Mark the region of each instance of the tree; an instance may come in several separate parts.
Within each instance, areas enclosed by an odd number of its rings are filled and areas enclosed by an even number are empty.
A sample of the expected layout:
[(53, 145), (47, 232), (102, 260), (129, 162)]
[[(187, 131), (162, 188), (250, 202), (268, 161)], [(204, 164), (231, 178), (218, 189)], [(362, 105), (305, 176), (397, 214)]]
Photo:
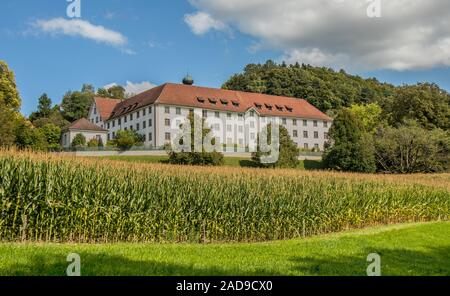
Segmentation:
[(324, 155), (324, 162), (325, 166), (331, 169), (342, 171), (367, 172), (368, 173), (375, 172), (376, 168), (375, 162), (373, 141), (371, 136), (365, 132), (362, 122), (348, 109), (344, 109), (339, 112), (330, 129), (329, 134), (331, 141), (327, 145)]
[[(199, 140), (202, 144), (205, 143), (211, 134), (211, 129), (205, 123), (205, 118), (200, 118), (192, 112), (190, 112), (187, 118), (189, 125), (190, 129), (189, 133), (190, 139), (190, 149), (187, 151), (176, 152), (170, 149), (168, 153), (169, 155), (169, 163), (173, 164), (186, 165), (201, 165), (205, 166), (207, 165), (218, 166), (223, 165), (223, 154), (217, 151), (209, 152), (206, 151), (204, 145), (202, 145), (201, 152), (195, 150), (196, 135), (195, 134), (195, 122), (199, 123), (203, 127)], [(211, 144), (215, 146), (215, 139), (212, 139)], [(183, 139), (179, 139), (180, 144), (183, 145)]]
[(0, 60), (0, 105), (10, 108), (17, 111), (19, 110), (21, 104), (21, 100), (18, 91), (17, 91), (15, 79), (13, 71), (10, 70), (5, 62)]
[(78, 133), (74, 138), (72, 142), (71, 146), (75, 148), (82, 147), (86, 146), (86, 139), (84, 135), (80, 133)]
[(49, 123), (40, 128), (41, 132), (46, 140), (48, 149), (52, 150), (56, 150), (60, 148), (61, 130), (61, 128), (51, 123)]
[(375, 143), (376, 159), (379, 171), (393, 173), (423, 173), (449, 171), (450, 167), (450, 135), (442, 130), (436, 129), (429, 131), (420, 127), (415, 121), (409, 121), (397, 128), (391, 127), (387, 127), (379, 129), (375, 137)]
[(92, 138), (87, 144), (88, 147), (93, 148), (98, 148), (100, 145), (100, 143), (98, 139), (94, 138)]
[(0, 104), (0, 147), (9, 147), (14, 145), (15, 141), (15, 133), (14, 133), (16, 118), (15, 112), (8, 108)]
[(57, 105), (52, 108), (48, 117), (35, 119), (34, 117), (30, 116), (30, 119), (35, 127), (41, 128), (47, 124), (52, 124), (57, 126), (61, 129), (62, 129), (69, 124), (69, 120), (68, 122), (62, 115), (62, 113), (58, 105)]
[(270, 152), (261, 152), (259, 143), (261, 138), (267, 139), (268, 145), (272, 144), (272, 124), (269, 124), (266, 131), (262, 131), (262, 132), (258, 134), (258, 139), (257, 152), (252, 154), (252, 160), (256, 162), (259, 166), (263, 167), (280, 168), (294, 168), (298, 167), (299, 163), (299, 150), (295, 142), (291, 139), (289, 134), (287, 130), (284, 126), (280, 125), (278, 126), (279, 130), (279, 157), (277, 162), (266, 164), (261, 161), (262, 157), (270, 154)]
[(119, 85), (115, 85), (107, 89), (103, 88), (99, 88), (97, 91), (97, 95), (103, 97), (107, 97), (117, 99), (121, 99), (121, 100), (126, 98), (125, 88)]
[(424, 83), (411, 86), (403, 86), (398, 88), (392, 101), (388, 106), (388, 113), (391, 125), (398, 125), (402, 124), (407, 120), (414, 120), (426, 129), (440, 128), (446, 130), (450, 129), (450, 94), (435, 84)]
[(113, 141), (114, 145), (123, 150), (127, 150), (133, 147), (134, 146), (141, 144), (143, 141), (143, 136), (137, 133), (136, 131), (132, 130), (119, 130), (116, 135), (115, 139)]
[(365, 131), (371, 133), (375, 133), (376, 129), (382, 122), (381, 116), (383, 111), (379, 105), (375, 103), (364, 105), (359, 105), (353, 104), (349, 109), (350, 113), (351, 112), (361, 121)]
[(38, 107), (37, 112), (33, 112), (29, 117), (30, 121), (34, 122), (35, 121), (42, 118), (48, 118), (50, 115), (52, 111), (52, 102), (50, 98), (48, 97), (46, 93), (45, 93), (41, 95), (41, 96), (38, 100)]
[(35, 128), (30, 122), (21, 117), (17, 119), (15, 129), (15, 144), (18, 148), (22, 149), (43, 150), (47, 149), (47, 143), (45, 138), (43, 134), (40, 129)]
[(62, 110), (62, 114), (64, 118), (70, 122), (72, 122), (81, 118), (88, 116), (89, 109), (92, 103), (93, 98), (94, 94), (89, 91), (83, 91), (68, 92), (64, 95), (61, 106)]

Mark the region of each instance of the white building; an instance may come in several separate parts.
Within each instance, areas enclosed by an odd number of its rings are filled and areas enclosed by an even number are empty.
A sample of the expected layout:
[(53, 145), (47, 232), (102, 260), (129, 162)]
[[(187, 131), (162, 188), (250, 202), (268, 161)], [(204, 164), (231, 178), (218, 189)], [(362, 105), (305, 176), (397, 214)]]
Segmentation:
[[(157, 149), (172, 141), (180, 131), (179, 127), (186, 119), (190, 111), (201, 117), (205, 118), (209, 126), (213, 129), (214, 135), (220, 142), (228, 146), (249, 147), (255, 147), (257, 135), (268, 122), (275, 122), (285, 126), (294, 142), (296, 142), (299, 148), (323, 150), (328, 136), (328, 131), (332, 123), (332, 119), (310, 104), (306, 100), (284, 97), (219, 89), (192, 86), (188, 80), (183, 84), (175, 84), (169, 83), (156, 87), (126, 100), (110, 100), (108, 104), (115, 104), (109, 115), (105, 108), (97, 98), (91, 108), (90, 117), (96, 124), (103, 125), (108, 131), (107, 139), (112, 140), (119, 130), (133, 129), (145, 137), (145, 146)], [(96, 119), (101, 108), (104, 116)]]
[(61, 144), (63, 148), (70, 148), (74, 139), (77, 134), (82, 134), (85, 138), (87, 144), (91, 139), (96, 139), (106, 145), (108, 131), (94, 124), (88, 120), (83, 118), (76, 121), (69, 126), (65, 129), (63, 131), (62, 135)]

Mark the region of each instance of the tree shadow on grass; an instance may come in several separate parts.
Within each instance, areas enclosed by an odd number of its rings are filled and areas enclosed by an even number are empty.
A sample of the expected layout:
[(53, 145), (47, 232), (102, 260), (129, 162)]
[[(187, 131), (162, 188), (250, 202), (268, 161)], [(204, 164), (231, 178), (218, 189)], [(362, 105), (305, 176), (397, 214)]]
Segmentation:
[[(200, 262), (193, 262), (185, 264), (178, 264), (152, 260), (134, 260), (118, 255), (109, 255), (105, 253), (95, 254), (84, 252), (78, 252), (81, 259), (81, 275), (84, 276), (183, 276), (213, 276), (248, 275), (252, 276), (263, 275), (275, 275), (264, 270), (256, 270), (250, 273), (246, 271), (221, 268), (216, 266), (206, 267), (199, 266)], [(71, 262), (66, 262), (66, 255), (49, 253), (48, 255), (34, 255), (27, 258), (26, 262), (5, 266), (0, 266), (0, 276), (66, 276), (66, 270)]]
[(316, 160), (305, 160), (303, 161), (304, 165), (304, 169), (307, 170), (319, 170), (324, 169), (324, 165), (322, 161)]
[(295, 263), (294, 273), (299, 274), (323, 276), (324, 275), (367, 275), (366, 270), (371, 262), (367, 262), (367, 256), (373, 252), (381, 256), (381, 271), (382, 275), (406, 276), (411, 276), (424, 275), (428, 276), (443, 275), (450, 276), (450, 245), (444, 247), (428, 248), (423, 251), (414, 251), (403, 249), (370, 249), (368, 248), (361, 252), (352, 256), (331, 256), (333, 255), (324, 256), (321, 254), (321, 258), (305, 257), (295, 257), (290, 260)]

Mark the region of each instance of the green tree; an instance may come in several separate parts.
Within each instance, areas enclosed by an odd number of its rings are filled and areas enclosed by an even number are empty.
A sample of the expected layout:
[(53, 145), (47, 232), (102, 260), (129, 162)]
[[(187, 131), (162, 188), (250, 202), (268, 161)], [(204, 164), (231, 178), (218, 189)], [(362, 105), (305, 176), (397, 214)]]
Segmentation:
[(383, 111), (379, 105), (375, 103), (371, 103), (366, 105), (359, 105), (353, 104), (348, 110), (353, 113), (362, 123), (365, 130), (370, 133), (374, 133), (376, 129), (382, 122), (381, 116)]
[(114, 145), (123, 150), (127, 150), (137, 145), (141, 145), (143, 141), (143, 136), (137, 133), (136, 131), (132, 130), (120, 130), (116, 133), (116, 137), (113, 141)]
[(95, 93), (92, 93), (90, 88), (87, 88), (82, 91), (77, 91), (73, 92), (69, 91), (64, 95), (61, 106), (62, 112), (63, 117), (70, 122), (72, 122), (81, 118), (88, 116), (89, 109), (92, 103), (93, 98)]
[(375, 137), (376, 159), (379, 171), (393, 173), (423, 173), (449, 171), (450, 167), (450, 136), (448, 132), (447, 133), (440, 129), (427, 130), (421, 127), (415, 121), (409, 121), (397, 128), (391, 127), (384, 127), (378, 131)]
[(259, 143), (261, 138), (267, 139), (268, 146), (272, 144), (272, 124), (267, 126), (267, 130), (263, 131), (258, 134), (258, 139), (257, 152), (252, 153), (252, 160), (262, 167), (281, 168), (294, 168), (298, 167), (299, 163), (299, 150), (297, 146), (290, 136), (289, 133), (285, 127), (281, 125), (278, 125), (279, 131), (279, 145), (277, 145), (279, 150), (279, 156), (277, 161), (273, 163), (262, 163), (261, 159), (264, 156), (268, 156), (271, 152), (261, 152)]
[(100, 141), (98, 139), (94, 138), (92, 138), (87, 144), (88, 147), (93, 148), (98, 148), (100, 145)]
[(8, 108), (18, 111), (21, 105), (21, 101), (18, 90), (17, 91), (15, 79), (13, 71), (10, 70), (5, 62), (0, 60), (0, 104)]
[(56, 150), (60, 148), (61, 130), (61, 128), (51, 123), (49, 123), (40, 128), (41, 132), (46, 140), (48, 149), (52, 150)]
[(14, 145), (15, 141), (15, 134), (14, 132), (16, 120), (16, 115), (14, 111), (0, 104), (0, 147), (9, 147)]
[(363, 123), (348, 109), (344, 109), (339, 112), (330, 129), (329, 134), (331, 140), (327, 145), (324, 156), (324, 163), (327, 168), (342, 171), (365, 172), (370, 173), (376, 170), (373, 141), (372, 137), (364, 131)]
[[(198, 122), (203, 127), (202, 131), (201, 136), (198, 140), (199, 142), (204, 143), (211, 133), (211, 129), (205, 123), (205, 118), (200, 118), (192, 112), (190, 112), (187, 118), (190, 124), (190, 129), (189, 133), (190, 139), (190, 147), (189, 151), (176, 152), (170, 149), (168, 150), (169, 158), (169, 163), (173, 164), (188, 165), (201, 165), (205, 166), (209, 165), (214, 166), (218, 166), (223, 165), (224, 159), (223, 154), (217, 151), (209, 152), (206, 151), (204, 146), (202, 144), (202, 151), (200, 152), (195, 151), (195, 144), (196, 140), (195, 133), (195, 122)], [(215, 146), (215, 139), (212, 139), (211, 144)], [(183, 139), (179, 139), (180, 144), (183, 145)]]
[(42, 118), (48, 118), (50, 115), (52, 111), (52, 102), (50, 98), (48, 97), (46, 93), (45, 93), (41, 95), (41, 96), (38, 100), (38, 107), (37, 111), (32, 113), (29, 117), (30, 121), (34, 122), (35, 121)]
[(84, 135), (80, 133), (78, 133), (74, 138), (72, 142), (71, 146), (76, 148), (81, 147), (87, 146), (86, 145), (86, 139)]
[(99, 88), (97, 91), (97, 95), (103, 97), (107, 97), (117, 99), (121, 99), (121, 100), (126, 98), (125, 88), (119, 85), (115, 85), (107, 89), (103, 88)]
[(22, 149), (41, 150), (45, 150), (47, 147), (47, 143), (45, 137), (40, 129), (35, 128), (31, 123), (23, 118), (18, 118), (16, 122), (15, 131), (15, 144), (18, 148)]

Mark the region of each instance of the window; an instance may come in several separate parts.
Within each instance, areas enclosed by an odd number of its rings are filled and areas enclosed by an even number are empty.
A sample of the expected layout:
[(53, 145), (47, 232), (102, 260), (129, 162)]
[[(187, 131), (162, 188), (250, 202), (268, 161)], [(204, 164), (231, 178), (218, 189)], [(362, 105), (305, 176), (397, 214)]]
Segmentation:
[(127, 131), (127, 127), (125, 127), (124, 130)]
[(152, 115), (152, 109), (151, 105), (148, 109), (150, 115), (151, 113)]
[(171, 134), (169, 133), (165, 133), (165, 139), (166, 141), (170, 141), (171, 139)]
[(293, 137), (298, 137), (298, 133), (297, 130), (294, 130), (293, 133)]
[(97, 114), (97, 109), (98, 108), (94, 107), (94, 114)]
[(308, 138), (308, 131), (304, 131), (303, 133), (303, 137), (306, 138)]
[(152, 119), (149, 119), (148, 122), (148, 126), (151, 127), (152, 127)]
[(137, 111), (137, 119), (141, 118), (140, 117), (140, 111)]
[(145, 116), (146, 114), (146, 109), (144, 109), (142, 110), (143, 114), (141, 115)]
[(110, 129), (110, 123), (108, 121), (107, 126), (107, 128)]
[(140, 126), (138, 122), (136, 125), (136, 130), (139, 131), (140, 130)]
[(328, 122), (324, 121), (323, 123), (323, 127), (327, 128), (328, 126)]
[(115, 120), (113, 120), (112, 122), (112, 126), (114, 129), (115, 125)]
[(133, 126), (130, 126), (130, 130), (133, 131)]
[(251, 112), (250, 110), (250, 117), (254, 117), (255, 113), (256, 112), (252, 110)]
[(115, 132), (112, 133), (112, 138), (115, 139)]
[(170, 107), (165, 107), (165, 112), (166, 114), (170, 114)]
[(217, 131), (221, 130), (220, 129), (220, 124), (217, 123), (213, 125), (213, 129)]
[(232, 125), (227, 125), (227, 132), (231, 132), (232, 130)]
[(282, 118), (282, 124), (285, 125), (287, 124), (287, 122), (286, 118)]
[(239, 133), (243, 133), (243, 126), (239, 126), (238, 129)]
[(215, 116), (216, 118), (220, 118), (220, 113), (219, 112), (215, 112)]
[(255, 140), (255, 133), (250, 133), (250, 138), (251, 140)]
[(170, 119), (165, 119), (165, 126), (170, 126)]
[(118, 125), (121, 125), (121, 118), (119, 118), (118, 121)]
[(99, 121), (99, 118), (97, 116), (96, 118), (96, 123), (100, 122)]
[(143, 121), (142, 125), (143, 123), (143, 129), (146, 129), (146, 121)]
[(304, 145), (304, 149), (309, 149), (309, 147), (308, 143), (305, 143)]
[(176, 113), (177, 115), (181, 115), (181, 108), (179, 107), (176, 108)]
[(318, 150), (319, 150), (319, 144), (314, 144), (314, 148)]
[(306, 126), (308, 125), (308, 121), (307, 120), (303, 120), (303, 126), (307, 127)]
[(241, 121), (243, 120), (243, 114), (238, 114), (238, 120)]
[(127, 123), (127, 116), (124, 117), (124, 122)]
[(232, 118), (232, 114), (231, 113), (227, 113), (227, 118), (231, 119)]
[(208, 111), (207, 110), (203, 110), (202, 112), (202, 116), (205, 118), (209, 117), (208, 116)]
[(147, 141), (147, 137), (145, 133), (143, 136), (144, 140), (145, 143)]
[(265, 123), (266, 122), (266, 118), (265, 117), (261, 117), (261, 122)]
[(250, 128), (255, 128), (255, 123), (256, 122), (252, 121), (250, 123)]
[(293, 125), (296, 126), (297, 126), (297, 120), (295, 119), (293, 119)]
[(314, 138), (317, 139), (319, 138), (319, 134), (316, 130), (314, 133)]
[(134, 120), (133, 119), (133, 114), (130, 114), (130, 121)]
[(316, 121), (317, 120), (313, 121), (313, 126), (316, 127), (318, 126), (318, 122)]
[(148, 141), (152, 141), (152, 133), (149, 133), (148, 137)]
[[(107, 139), (109, 142), (111, 140), (111, 136), (108, 132)], [(64, 135), (65, 140), (63, 141), (66, 142), (66, 135)]]

